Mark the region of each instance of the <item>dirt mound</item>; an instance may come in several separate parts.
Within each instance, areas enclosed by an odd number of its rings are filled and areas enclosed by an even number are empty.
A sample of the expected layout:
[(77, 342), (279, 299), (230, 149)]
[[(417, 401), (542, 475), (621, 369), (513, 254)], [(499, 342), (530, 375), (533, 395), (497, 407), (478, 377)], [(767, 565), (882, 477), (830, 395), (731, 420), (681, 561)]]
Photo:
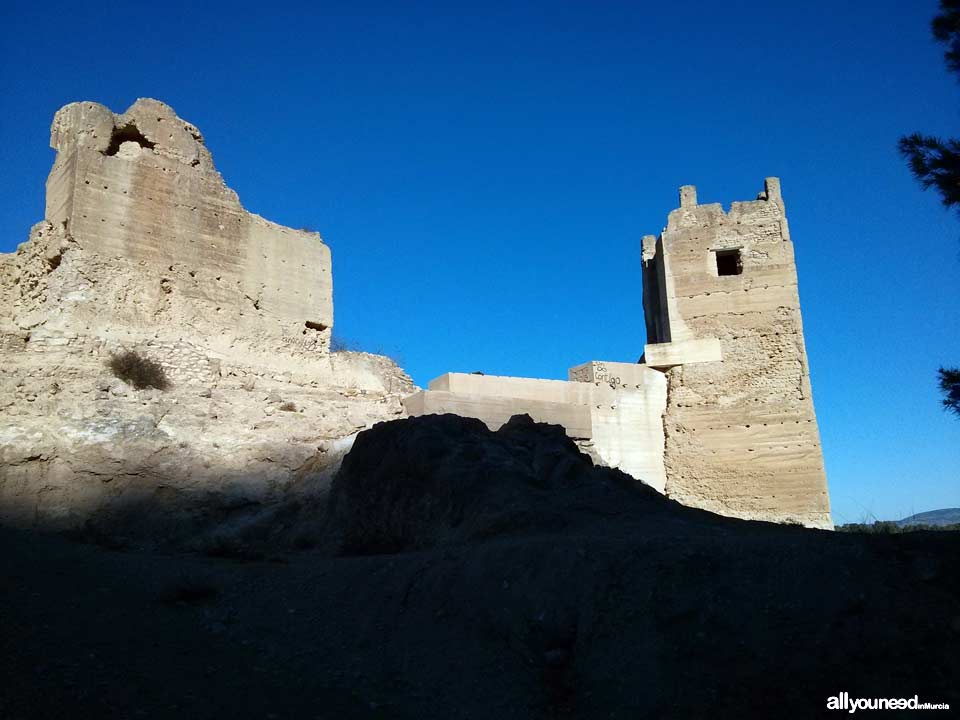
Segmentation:
[(627, 512), (643, 515), (672, 504), (653, 490), (615, 469), (596, 467), (566, 435), (562, 427), (533, 422), (527, 415), (516, 416), (497, 432), (491, 432), (480, 420), (450, 415), (416, 417), (377, 425), (359, 436), (332, 483), (326, 531), (334, 545), (342, 554), (375, 554), (403, 552), (492, 538), (516, 533), (533, 534), (540, 532), (572, 533), (585, 529), (596, 516), (614, 517)]
[[(827, 710), (828, 697), (911, 698), (960, 706), (955, 678), (960, 677), (960, 534), (923, 532), (894, 535), (855, 535), (729, 519), (679, 506), (613, 471), (593, 467), (553, 428), (519, 419), (495, 434), (473, 420), (436, 416), (386, 423), (360, 435), (331, 486), (297, 508), (281, 507), (258, 542), (273, 549), (270, 557), (114, 550), (36, 533), (0, 529), (0, 671), (8, 682), (0, 698), (0, 717), (89, 717), (396, 718), (805, 718), (841, 716)], [(321, 545), (314, 551), (283, 552), (284, 542), (313, 521)]]

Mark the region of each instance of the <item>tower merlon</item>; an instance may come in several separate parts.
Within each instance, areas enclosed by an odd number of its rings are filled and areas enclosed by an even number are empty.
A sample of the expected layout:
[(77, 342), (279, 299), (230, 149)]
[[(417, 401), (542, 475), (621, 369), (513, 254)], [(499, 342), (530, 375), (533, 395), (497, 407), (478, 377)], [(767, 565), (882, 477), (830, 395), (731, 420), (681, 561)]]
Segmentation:
[(670, 213), (667, 225), (648, 256), (649, 241), (644, 241), (643, 292), (647, 339), (642, 362), (668, 374), (669, 400), (664, 414), (666, 494), (686, 504), (745, 518), (793, 520), (815, 527), (831, 527), (829, 500), (818, 429), (811, 395), (794, 256), (779, 177), (767, 177), (755, 200), (732, 202), (727, 210), (719, 203), (698, 205), (693, 185), (680, 188), (680, 208)]
[(771, 202), (775, 202), (782, 205), (782, 200), (780, 180), (778, 177), (766, 177), (764, 183), (764, 192), (757, 198)]
[(641, 241), (641, 258), (643, 263), (645, 264), (651, 261), (655, 257), (657, 250), (657, 237), (653, 235), (644, 235)]

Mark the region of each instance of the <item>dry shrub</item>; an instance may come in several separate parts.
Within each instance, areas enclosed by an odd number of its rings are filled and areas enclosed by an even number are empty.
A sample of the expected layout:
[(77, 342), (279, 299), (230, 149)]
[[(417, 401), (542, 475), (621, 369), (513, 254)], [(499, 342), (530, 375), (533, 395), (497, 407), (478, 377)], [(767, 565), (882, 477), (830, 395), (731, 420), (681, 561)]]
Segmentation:
[(138, 389), (154, 388), (164, 390), (170, 387), (170, 382), (160, 364), (133, 351), (125, 351), (111, 357), (108, 365), (114, 376)]

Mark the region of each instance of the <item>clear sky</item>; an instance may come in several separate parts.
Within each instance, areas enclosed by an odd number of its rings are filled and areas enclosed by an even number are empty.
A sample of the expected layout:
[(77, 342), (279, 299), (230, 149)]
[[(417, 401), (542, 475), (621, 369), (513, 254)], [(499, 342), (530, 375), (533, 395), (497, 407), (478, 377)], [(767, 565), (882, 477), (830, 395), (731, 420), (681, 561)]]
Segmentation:
[(939, 364), (960, 364), (960, 221), (915, 184), (896, 152), (897, 137), (913, 130), (960, 136), (960, 87), (947, 75), (929, 31), (935, 0), (760, 2), (482, 2), (143, 3), (7, 2), (0, 8), (0, 252), (13, 250), (43, 216), (44, 181), (53, 158), (47, 132), (53, 113), (66, 102), (93, 99), (121, 112), (140, 95), (162, 99), (202, 130), (221, 172), (247, 208), (277, 222), (319, 230), (334, 252), (335, 332), (367, 349), (394, 354), (420, 385), (448, 370), (565, 379), (567, 367), (592, 359), (635, 361), (644, 347), (639, 250), (640, 236), (661, 231), (681, 184), (697, 184), (701, 203), (753, 199), (768, 175), (781, 176), (795, 246), (808, 351), (835, 519), (890, 518), (960, 504), (960, 421), (941, 411), (934, 377)]

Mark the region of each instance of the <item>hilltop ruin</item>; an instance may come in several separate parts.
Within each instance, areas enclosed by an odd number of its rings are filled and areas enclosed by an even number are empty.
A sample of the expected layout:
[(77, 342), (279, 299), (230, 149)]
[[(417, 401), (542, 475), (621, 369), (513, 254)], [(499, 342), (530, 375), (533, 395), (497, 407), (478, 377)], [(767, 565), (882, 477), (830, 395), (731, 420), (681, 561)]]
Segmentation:
[[(779, 181), (769, 177), (759, 198), (724, 209), (719, 205), (698, 205), (694, 188), (686, 185), (662, 235), (641, 241), (643, 292), (648, 341), (640, 362), (589, 362), (569, 370), (567, 381), (447, 373), (421, 392), (393, 361), (374, 354), (330, 351), (333, 316), (331, 254), (318, 234), (280, 226), (246, 211), (217, 171), (199, 130), (161, 102), (141, 98), (121, 115), (93, 102), (71, 103), (55, 114), (50, 145), (58, 152), (47, 182), (46, 216), (14, 254), (0, 255), (0, 450), (0, 521), (66, 529), (114, 515), (173, 523), (190, 533), (210, 515), (234, 517), (238, 508), (264, 507), (333, 470), (359, 430), (405, 415), (452, 413), (481, 419), (494, 431), (518, 413), (561, 426), (596, 462), (620, 469), (671, 498), (725, 515), (833, 527), (805, 352), (794, 258)], [(163, 376), (163, 384), (131, 381), (116, 370), (118, 357), (143, 361)]]
[(811, 527), (832, 528), (829, 500), (804, 342), (794, 255), (778, 178), (769, 178), (755, 201), (734, 202), (727, 213), (720, 204), (698, 205), (694, 186), (680, 188), (680, 207), (671, 212), (662, 235), (642, 238), (643, 297), (648, 343), (638, 364), (594, 361), (569, 369), (568, 381), (471, 375), (451, 373), (431, 381), (428, 389), (403, 401), (413, 415), (448, 412), (479, 418), (495, 430), (520, 411), (540, 421), (560, 424), (596, 461), (621, 469), (684, 504), (735, 517), (800, 523)]
[(46, 184), (46, 222), (86, 252), (105, 259), (118, 259), (132, 269), (124, 274), (150, 277), (150, 282), (136, 289), (138, 296), (121, 303), (113, 286), (85, 294), (90, 288), (78, 287), (62, 296), (57, 310), (89, 333), (153, 326), (165, 333), (182, 326), (220, 336), (256, 338), (265, 348), (278, 341), (286, 347), (327, 350), (333, 322), (331, 254), (318, 234), (284, 227), (247, 212), (219, 174), (197, 128), (176, 116), (171, 108), (155, 100), (141, 99), (120, 116), (101, 105), (87, 102), (69, 104), (56, 114), (51, 129), (51, 145), (58, 153)]
[[(199, 130), (160, 101), (140, 98), (122, 115), (93, 102), (71, 103), (55, 114), (50, 145), (58, 152), (47, 182), (46, 215), (15, 253), (0, 255), (0, 390), (0, 521), (67, 529), (96, 518), (143, 513), (146, 525), (170, 517), (187, 530), (210, 514), (269, 503), (341, 455), (355, 432), (403, 414), (400, 399), (415, 389), (410, 378), (387, 357), (357, 352), (330, 352), (333, 312), (330, 250), (318, 234), (284, 227), (247, 212), (217, 171)], [(160, 365), (170, 386), (138, 389), (116, 377), (107, 365), (124, 352)]]

